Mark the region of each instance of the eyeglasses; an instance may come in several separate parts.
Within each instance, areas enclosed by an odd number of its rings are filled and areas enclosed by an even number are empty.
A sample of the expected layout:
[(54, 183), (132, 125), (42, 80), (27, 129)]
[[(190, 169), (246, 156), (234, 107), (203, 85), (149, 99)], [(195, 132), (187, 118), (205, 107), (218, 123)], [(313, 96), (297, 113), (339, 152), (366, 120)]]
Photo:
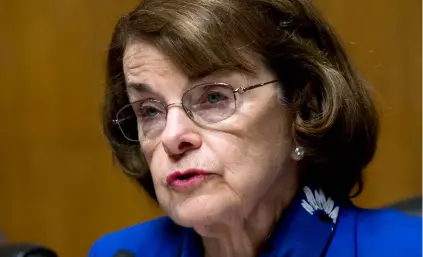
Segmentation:
[(178, 105), (182, 107), (185, 112), (190, 119), (200, 125), (204, 125), (217, 123), (226, 119), (233, 115), (236, 110), (236, 94), (242, 94), (250, 90), (273, 83), (278, 82), (278, 80), (271, 81), (246, 87), (239, 87), (235, 89), (226, 83), (208, 83), (195, 86), (186, 91), (183, 95), (180, 103), (173, 103), (165, 105), (160, 101), (153, 99), (139, 100), (123, 106), (116, 114), (116, 119), (112, 122), (117, 124), (125, 138), (130, 141), (137, 142), (141, 139), (154, 139), (161, 135), (166, 125), (168, 108)]

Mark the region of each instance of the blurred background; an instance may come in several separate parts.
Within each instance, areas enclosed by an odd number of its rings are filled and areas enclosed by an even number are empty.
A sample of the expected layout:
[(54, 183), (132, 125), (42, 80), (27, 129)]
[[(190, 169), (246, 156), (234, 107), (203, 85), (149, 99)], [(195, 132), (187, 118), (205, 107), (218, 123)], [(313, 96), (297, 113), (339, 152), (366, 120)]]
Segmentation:
[[(56, 250), (63, 257), (86, 256), (90, 245), (104, 233), (158, 216), (162, 213), (157, 206), (113, 165), (110, 151), (102, 135), (100, 123), (100, 110), (104, 85), (105, 54), (113, 27), (119, 15), (131, 9), (139, 1), (131, 0), (0, 0), (0, 229), (9, 241), (23, 241), (41, 243)], [(363, 207), (380, 207), (393, 204), (402, 200), (421, 195), (422, 178), (421, 123), (422, 70), (421, 59), (421, 17), (422, 5), (421, 0), (315, 0), (316, 4), (340, 35), (348, 51), (366, 79), (376, 88), (378, 105), (382, 115), (382, 130), (376, 157), (365, 173), (366, 187), (361, 196), (355, 199), (355, 203)]]

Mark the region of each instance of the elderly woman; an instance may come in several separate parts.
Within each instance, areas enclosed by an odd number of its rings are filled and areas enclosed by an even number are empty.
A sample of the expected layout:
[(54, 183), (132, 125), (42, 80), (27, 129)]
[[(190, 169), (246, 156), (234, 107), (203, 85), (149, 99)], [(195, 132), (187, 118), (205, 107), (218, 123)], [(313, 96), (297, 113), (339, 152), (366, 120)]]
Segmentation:
[(89, 256), (110, 257), (122, 250), (132, 253), (124, 256), (159, 257), (277, 257), (374, 257), (421, 256), (421, 219), (388, 210), (365, 210), (354, 206), (349, 199), (362, 190), (362, 171), (374, 156), (378, 131), (378, 118), (368, 89), (354, 69), (338, 39), (309, 0), (144, 0), (131, 12), (120, 19), (115, 29), (108, 53), (108, 81), (104, 115), (104, 129), (115, 156), (124, 171), (131, 176), (156, 200), (167, 215), (105, 236), (93, 245)]

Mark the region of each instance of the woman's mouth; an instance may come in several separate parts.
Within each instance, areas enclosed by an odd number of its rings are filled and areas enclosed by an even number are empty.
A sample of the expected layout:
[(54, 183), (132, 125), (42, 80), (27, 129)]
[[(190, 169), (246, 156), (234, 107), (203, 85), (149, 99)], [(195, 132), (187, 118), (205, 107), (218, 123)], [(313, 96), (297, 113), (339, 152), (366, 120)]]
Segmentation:
[(167, 176), (167, 177), (166, 181), (169, 186), (176, 189), (187, 189), (197, 184), (202, 181), (208, 176), (212, 175), (211, 173), (203, 170), (195, 169), (190, 169), (182, 172), (176, 171)]

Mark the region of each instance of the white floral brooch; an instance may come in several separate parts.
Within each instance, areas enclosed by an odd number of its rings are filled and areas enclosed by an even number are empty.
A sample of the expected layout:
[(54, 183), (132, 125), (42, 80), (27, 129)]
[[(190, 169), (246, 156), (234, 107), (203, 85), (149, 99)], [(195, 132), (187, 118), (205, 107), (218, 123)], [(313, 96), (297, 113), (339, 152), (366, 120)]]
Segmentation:
[(317, 214), (320, 220), (328, 222), (332, 222), (335, 224), (338, 216), (339, 208), (338, 206), (335, 206), (334, 201), (330, 197), (326, 199), (326, 198), (322, 190), (315, 190), (314, 195), (310, 188), (306, 186), (303, 189), (307, 199), (303, 199), (301, 204), (306, 211), (312, 215)]

